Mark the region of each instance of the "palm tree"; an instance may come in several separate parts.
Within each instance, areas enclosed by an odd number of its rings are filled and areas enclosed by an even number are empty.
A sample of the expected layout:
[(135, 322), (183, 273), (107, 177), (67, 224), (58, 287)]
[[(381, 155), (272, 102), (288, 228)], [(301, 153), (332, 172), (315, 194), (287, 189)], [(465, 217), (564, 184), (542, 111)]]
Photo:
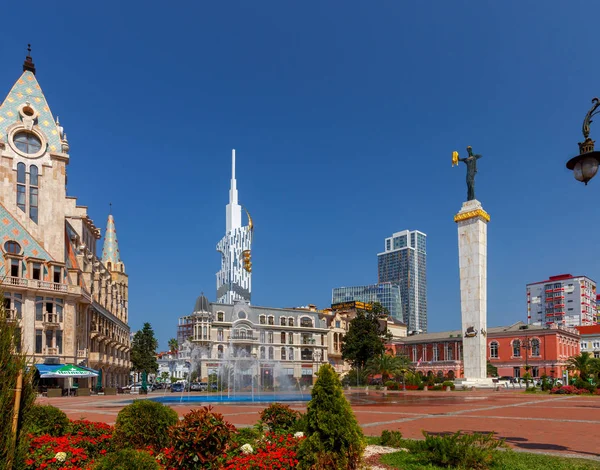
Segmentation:
[(592, 356), (589, 352), (583, 352), (578, 356), (573, 356), (568, 359), (567, 363), (567, 367), (569, 370), (578, 371), (579, 375), (582, 380), (587, 380), (590, 375), (593, 376), (600, 371), (600, 361)]
[(384, 384), (388, 380), (390, 376), (393, 377), (400, 375), (403, 368), (405, 368), (403, 362), (400, 357), (395, 356), (388, 354), (381, 354), (383, 355), (376, 356), (370, 359), (367, 363), (366, 369), (369, 373), (374, 375), (381, 374), (382, 376), (382, 381)]
[(178, 348), (178, 343), (177, 339), (173, 338), (171, 338), (170, 340), (169, 338), (168, 344), (170, 352), (174, 353)]

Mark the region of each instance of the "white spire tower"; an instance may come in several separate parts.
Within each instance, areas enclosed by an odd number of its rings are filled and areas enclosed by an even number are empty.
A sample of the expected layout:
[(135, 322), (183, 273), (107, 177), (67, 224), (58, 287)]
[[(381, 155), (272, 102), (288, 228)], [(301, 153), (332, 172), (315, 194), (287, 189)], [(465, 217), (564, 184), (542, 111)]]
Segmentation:
[(250, 301), (251, 295), (251, 265), (250, 258), (253, 228), (252, 221), (248, 213), (248, 226), (242, 226), (242, 207), (238, 202), (238, 194), (235, 175), (235, 150), (232, 150), (232, 170), (229, 195), (229, 202), (226, 206), (226, 234), (217, 245), (217, 251), (222, 254), (221, 269), (217, 274), (217, 302), (231, 304), (237, 300)]
[(229, 195), (229, 202), (226, 207), (226, 232), (228, 233), (232, 230), (242, 227), (242, 220), (241, 207), (238, 203), (238, 194), (235, 175), (235, 148), (232, 151), (232, 174)]

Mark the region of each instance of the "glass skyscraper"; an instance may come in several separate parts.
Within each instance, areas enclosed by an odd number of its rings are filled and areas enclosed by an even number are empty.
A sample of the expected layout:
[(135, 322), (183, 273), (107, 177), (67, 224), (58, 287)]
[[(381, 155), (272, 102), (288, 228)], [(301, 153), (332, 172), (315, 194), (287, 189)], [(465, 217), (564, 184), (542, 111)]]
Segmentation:
[(398, 320), (403, 321), (400, 287), (397, 283), (386, 282), (381, 284), (334, 288), (332, 291), (332, 304), (344, 302), (357, 301), (368, 303), (379, 302), (385, 308), (386, 308), (392, 317)]
[(426, 271), (426, 234), (419, 231), (405, 231), (395, 233), (390, 237), (385, 239), (385, 251), (378, 254), (378, 284), (389, 282), (399, 284), (400, 288), (403, 321), (407, 324), (408, 332), (427, 333), (427, 294)]

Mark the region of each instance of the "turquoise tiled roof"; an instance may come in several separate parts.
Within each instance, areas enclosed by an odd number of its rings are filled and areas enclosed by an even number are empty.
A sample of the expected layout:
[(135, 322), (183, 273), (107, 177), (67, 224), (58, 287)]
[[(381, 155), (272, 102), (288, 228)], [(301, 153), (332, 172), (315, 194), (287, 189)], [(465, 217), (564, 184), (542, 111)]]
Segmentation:
[(113, 216), (109, 214), (108, 218), (107, 225), (104, 237), (104, 244), (103, 249), (102, 262), (106, 265), (107, 262), (111, 262), (115, 266), (121, 261), (120, 256), (117, 237), (115, 225)]
[(0, 107), (0, 129), (2, 140), (7, 143), (7, 128), (13, 124), (20, 121), (20, 116), (18, 110), (20, 106), (28, 101), (39, 113), (37, 124), (46, 136), (48, 142), (49, 150), (53, 152), (62, 152), (59, 131), (42, 90), (34, 74), (29, 71), (25, 71), (17, 81)]
[(3, 205), (0, 205), (0, 240), (3, 248), (5, 241), (13, 240), (19, 243), (23, 250), (23, 256), (44, 259), (50, 261), (54, 259), (32, 236), (10, 213)]

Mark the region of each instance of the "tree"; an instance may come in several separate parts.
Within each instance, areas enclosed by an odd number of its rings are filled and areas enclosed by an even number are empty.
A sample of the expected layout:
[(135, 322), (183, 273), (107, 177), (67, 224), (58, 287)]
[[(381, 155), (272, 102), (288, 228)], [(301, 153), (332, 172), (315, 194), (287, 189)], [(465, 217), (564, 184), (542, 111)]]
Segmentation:
[(370, 374), (375, 375), (381, 374), (383, 385), (391, 377), (395, 377), (401, 374), (403, 370), (406, 370), (405, 364), (402, 363), (400, 357), (397, 357), (390, 354), (382, 354), (369, 359), (366, 365), (366, 369)]
[(341, 384), (336, 373), (331, 365), (325, 363), (318, 372), (318, 378), (312, 390), (311, 399), (307, 405), (306, 422), (306, 438), (300, 446), (298, 453), (299, 469), (320, 469), (353, 470), (358, 468), (365, 446), (363, 433), (349, 404), (343, 393)]
[(163, 371), (161, 374), (161, 379), (165, 382), (169, 379), (170, 375), (169, 376), (169, 372)]
[(178, 343), (177, 339), (173, 338), (170, 338), (168, 342), (169, 349), (171, 353), (175, 353), (178, 349), (179, 344)]
[(155, 373), (158, 369), (158, 365), (156, 357), (156, 350), (158, 346), (158, 342), (154, 335), (154, 333), (150, 323), (144, 323), (143, 328), (135, 333), (132, 343), (131, 352), (131, 360), (134, 370), (138, 372)]
[(492, 363), (488, 361), (487, 364), (487, 376), (490, 377), (497, 377), (498, 375), (498, 369)]
[(351, 362), (355, 368), (364, 368), (367, 362), (370, 358), (384, 354), (385, 350), (385, 342), (391, 340), (391, 335), (386, 332), (385, 323), (381, 322), (386, 315), (386, 310), (379, 303), (375, 303), (372, 311), (357, 310), (356, 317), (351, 320), (348, 332), (342, 339), (342, 358), (347, 361)]
[[(33, 367), (27, 372), (27, 357), (21, 351), (20, 329), (15, 322), (7, 320), (7, 314), (3, 301), (0, 305), (0, 430), (0, 470), (25, 468), (24, 462), (28, 448), (27, 429), (29, 417), (35, 398), (33, 379), (35, 371)], [(21, 381), (21, 387), (16, 434), (12, 432), (15, 404), (17, 397), (17, 385)]]
[(578, 371), (581, 379), (585, 381), (588, 380), (588, 377), (593, 376), (600, 370), (600, 361), (592, 356), (589, 352), (583, 352), (579, 355), (570, 357), (567, 362), (567, 369), (574, 371)]

